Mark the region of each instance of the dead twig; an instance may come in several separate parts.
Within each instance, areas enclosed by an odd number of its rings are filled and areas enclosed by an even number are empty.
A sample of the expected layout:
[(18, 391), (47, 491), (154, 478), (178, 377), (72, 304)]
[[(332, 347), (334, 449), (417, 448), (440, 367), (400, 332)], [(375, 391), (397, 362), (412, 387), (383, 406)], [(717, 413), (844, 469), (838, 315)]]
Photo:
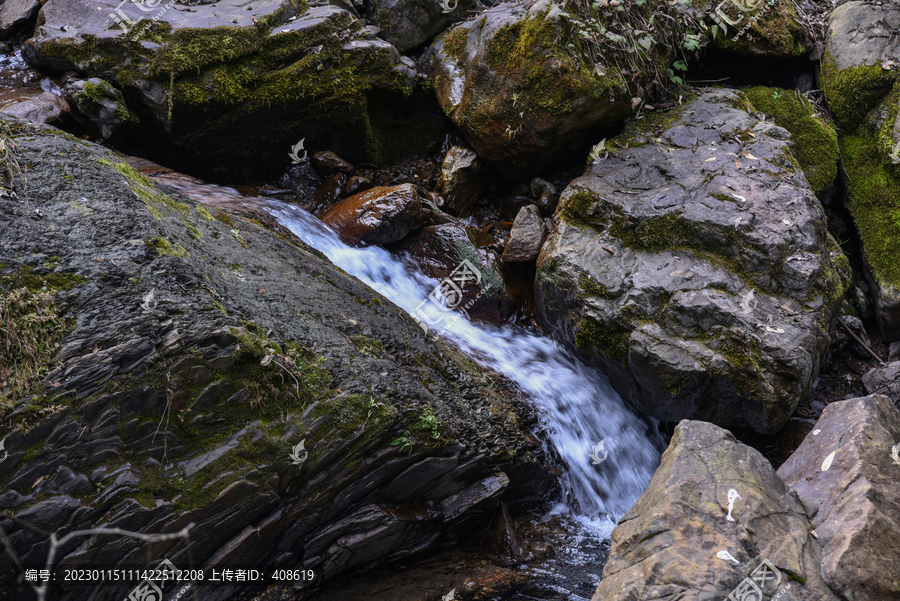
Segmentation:
[(840, 317), (838, 317), (837, 321), (856, 342), (860, 345), (871, 355), (878, 361), (880, 365), (884, 366), (885, 362), (864, 342), (846, 325)]

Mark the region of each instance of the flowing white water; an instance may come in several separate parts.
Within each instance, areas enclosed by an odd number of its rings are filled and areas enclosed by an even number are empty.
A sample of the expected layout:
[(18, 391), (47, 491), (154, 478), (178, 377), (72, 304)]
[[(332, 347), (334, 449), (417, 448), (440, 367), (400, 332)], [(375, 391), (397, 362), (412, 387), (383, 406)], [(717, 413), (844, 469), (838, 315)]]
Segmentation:
[[(430, 302), (420, 306), (440, 283), (416, 272), (379, 247), (351, 248), (342, 243), (327, 226), (301, 208), (276, 201), (267, 201), (267, 209), (279, 222), (313, 247), (321, 251), (335, 264), (367, 284), (408, 312), (426, 310), (430, 321), (444, 318), (444, 324), (450, 324), (441, 334), (476, 361), (516, 382), (531, 398), (539, 413), (541, 424), (556, 452), (569, 467), (562, 479), (567, 505), (576, 514), (607, 531), (645, 490), (658, 463), (664, 443), (652, 424), (636, 416), (611, 387), (605, 377), (582, 363), (552, 340), (536, 336), (511, 326), (496, 327), (473, 323), (455, 313), (448, 313)], [(604, 441), (603, 449), (590, 456), (599, 441)]]

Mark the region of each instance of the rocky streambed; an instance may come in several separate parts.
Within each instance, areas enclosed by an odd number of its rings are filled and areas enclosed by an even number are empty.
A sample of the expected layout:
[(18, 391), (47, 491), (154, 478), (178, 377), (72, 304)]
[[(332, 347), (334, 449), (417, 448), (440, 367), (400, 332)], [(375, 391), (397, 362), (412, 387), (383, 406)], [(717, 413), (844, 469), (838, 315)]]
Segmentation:
[[(900, 392), (898, 156), (896, 6), (862, 3), (549, 2), (262, 1), (82, 2), (4, 0), (0, 5), (2, 67), (0, 229), (0, 599), (496, 600), (741, 599), (900, 600), (899, 504)], [(97, 584), (98, 574), (160, 566), (196, 570), (189, 582), (142, 578)], [(213, 569), (234, 570), (234, 580), (208, 582)], [(237, 580), (237, 570), (260, 570), (261, 580)]]

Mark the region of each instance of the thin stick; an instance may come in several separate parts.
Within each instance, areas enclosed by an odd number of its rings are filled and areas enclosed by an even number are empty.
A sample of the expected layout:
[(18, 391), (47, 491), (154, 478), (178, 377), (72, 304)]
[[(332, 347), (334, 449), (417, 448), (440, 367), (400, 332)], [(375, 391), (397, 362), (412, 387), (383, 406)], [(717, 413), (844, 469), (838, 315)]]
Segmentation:
[(853, 339), (865, 349), (870, 354), (883, 366), (885, 365), (885, 362), (864, 342), (846, 325), (840, 317), (838, 317), (837, 321), (850, 335)]
[(698, 83), (717, 83), (725, 81), (731, 78), (725, 77), (723, 78), (712, 80), (699, 80), (685, 81), (685, 83), (693, 84)]

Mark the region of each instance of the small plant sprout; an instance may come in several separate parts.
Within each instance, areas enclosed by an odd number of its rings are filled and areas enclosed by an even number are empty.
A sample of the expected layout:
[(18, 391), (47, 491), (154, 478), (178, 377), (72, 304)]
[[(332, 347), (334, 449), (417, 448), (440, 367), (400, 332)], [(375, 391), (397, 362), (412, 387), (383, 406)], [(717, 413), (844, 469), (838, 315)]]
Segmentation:
[(435, 415), (432, 409), (428, 408), (422, 416), (419, 424), (422, 429), (430, 433), (431, 439), (439, 439), (441, 435), (440, 432), (440, 423), (438, 419)]
[(889, 157), (894, 165), (900, 164), (900, 142), (897, 142), (893, 147), (891, 152)]
[(606, 137), (597, 144), (593, 146), (588, 158), (592, 165), (601, 162), (607, 158), (610, 153), (606, 147)]
[(392, 441), (388, 446), (395, 446), (399, 447), (400, 452), (408, 451), (408, 454), (411, 455), (413, 450), (413, 444), (411, 440), (411, 433), (407, 430), (401, 434), (401, 436)]
[(364, 429), (372, 415), (374, 411), (375, 412), (377, 408), (384, 407), (384, 403), (375, 401), (374, 397), (369, 399), (368, 405), (369, 409), (368, 412), (367, 417), (364, 423)]

